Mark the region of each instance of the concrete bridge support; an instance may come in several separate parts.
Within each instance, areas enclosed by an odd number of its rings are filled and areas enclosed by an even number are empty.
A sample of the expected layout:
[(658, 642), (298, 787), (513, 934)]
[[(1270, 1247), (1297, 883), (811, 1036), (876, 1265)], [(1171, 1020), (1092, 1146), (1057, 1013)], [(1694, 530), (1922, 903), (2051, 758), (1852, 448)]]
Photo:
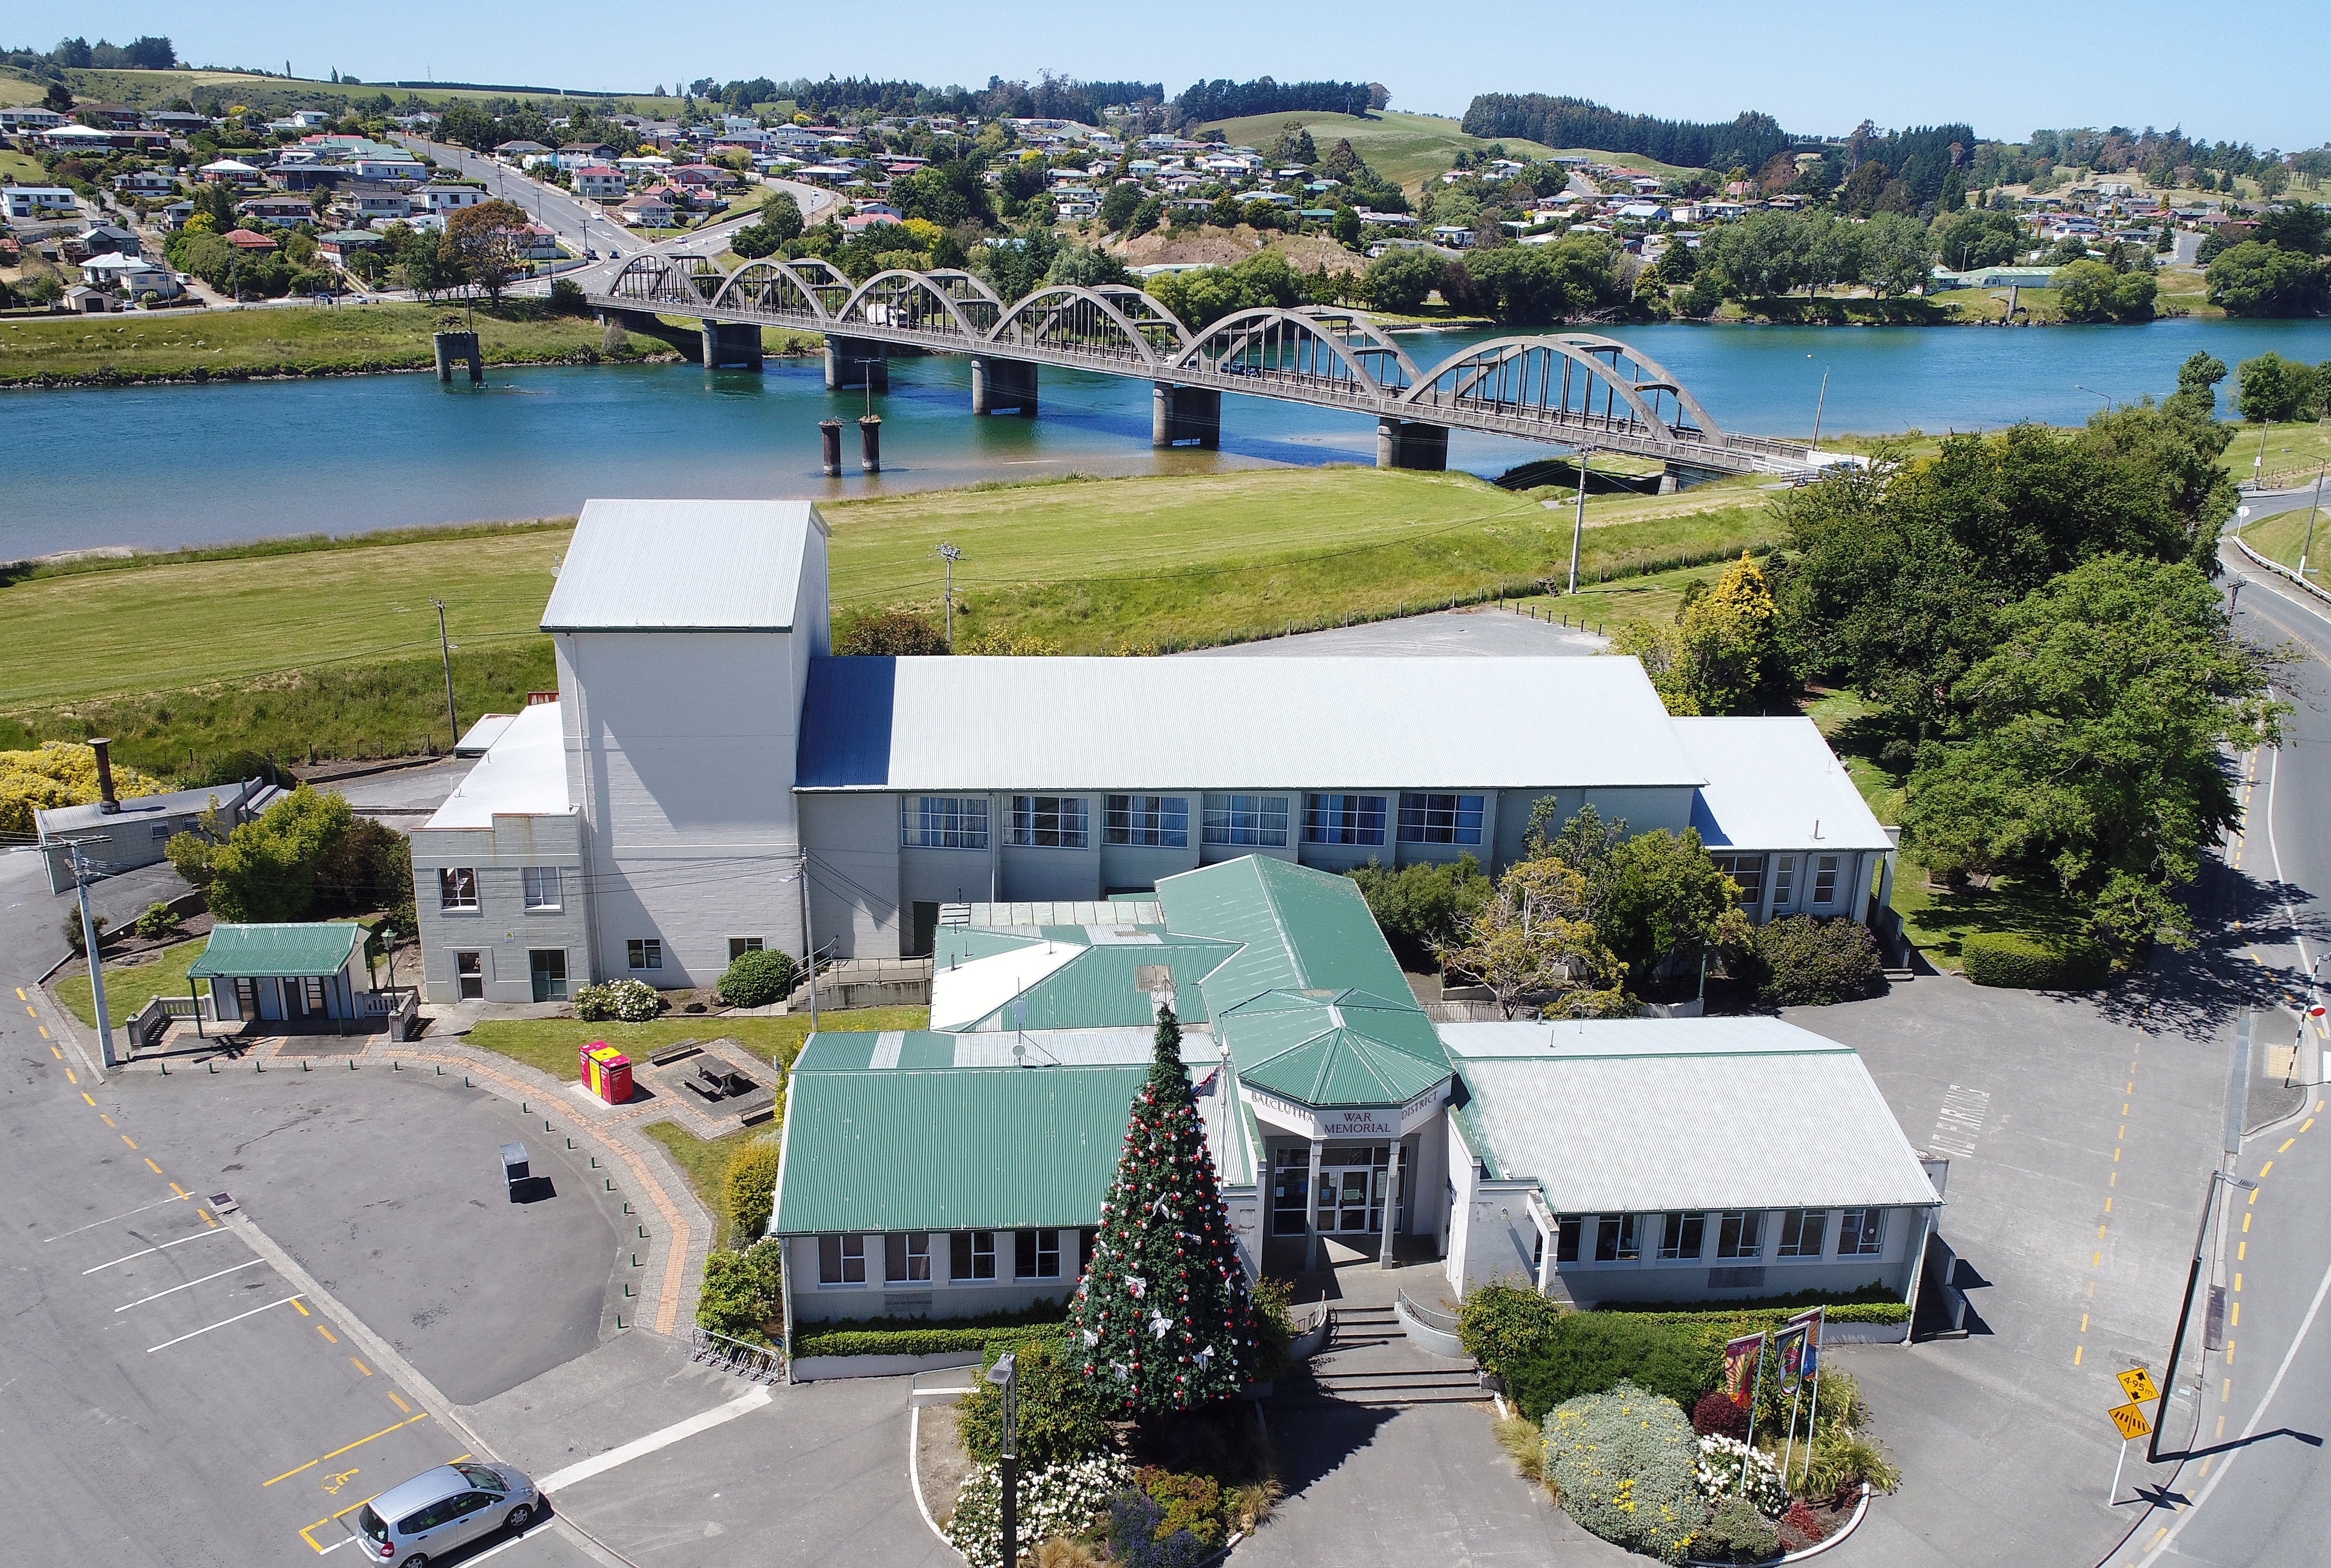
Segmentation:
[(1375, 466), (1381, 469), (1405, 469), (1441, 472), (1447, 469), (1448, 428), (1385, 415), (1379, 420)]
[(978, 416), (1011, 411), (1034, 417), (1039, 406), (1039, 366), (1033, 362), (1008, 360), (975, 355), (970, 358), (973, 413)]
[(708, 370), (720, 368), (762, 369), (764, 357), (761, 326), (754, 323), (721, 322), (706, 317), (701, 323), (702, 363)]
[(1164, 449), (1190, 442), (1208, 451), (1220, 448), (1222, 392), (1157, 383), (1153, 385), (1153, 448)]
[(436, 379), (442, 384), (453, 380), (452, 368), (457, 362), (466, 362), (470, 379), (472, 384), (483, 382), (483, 365), (479, 337), (475, 332), (442, 331), (433, 334)]
[(870, 387), (876, 392), (888, 391), (888, 366), (885, 347), (880, 341), (841, 337), (830, 334), (825, 338), (825, 385), (829, 391)]

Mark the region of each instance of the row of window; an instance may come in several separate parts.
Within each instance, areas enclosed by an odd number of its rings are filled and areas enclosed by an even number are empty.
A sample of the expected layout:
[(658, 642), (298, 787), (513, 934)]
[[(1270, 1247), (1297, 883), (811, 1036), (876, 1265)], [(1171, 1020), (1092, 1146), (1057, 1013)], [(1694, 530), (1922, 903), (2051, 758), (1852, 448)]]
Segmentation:
[[(1302, 798), (1302, 842), (1382, 847), (1390, 824), (1401, 843), (1478, 846), (1482, 842), (1484, 795), (1403, 791), (1397, 797), (1396, 813), (1388, 794), (1307, 794)], [(902, 842), (909, 847), (984, 851), (989, 847), (989, 805), (985, 797), (918, 796), (901, 800)], [(1284, 848), (1289, 844), (1289, 797), (1235, 794), (1204, 797), (1201, 815), (1201, 842), (1218, 846)], [(1191, 813), (1187, 795), (1127, 794), (1105, 796), (1102, 840), (1108, 845), (1187, 849)], [(1013, 795), (1004, 842), (1010, 846), (1083, 850), (1090, 847), (1087, 799), (1078, 795)]]
[[(1729, 875), (1740, 889), (1742, 907), (1751, 909), (1763, 908), (1767, 856), (1760, 854), (1717, 854), (1711, 857), (1718, 870)], [(1806, 857), (1810, 877), (1810, 906), (1819, 908), (1838, 903), (1844, 857), (1839, 854), (1819, 854)], [(1784, 854), (1771, 857), (1773, 883), (1773, 906), (1776, 910), (1791, 908), (1797, 893), (1798, 856)]]
[[(561, 869), (555, 866), (530, 866), (522, 868), (523, 908), (528, 912), (556, 912), (563, 909), (563, 879)], [(477, 870), (473, 868), (444, 868), (438, 870), (441, 912), (478, 912), (480, 908)]]
[[(663, 963), (663, 945), (659, 938), (635, 938), (626, 940), (627, 966), (633, 970), (661, 970)], [(766, 938), (759, 936), (732, 936), (728, 938), (728, 956), (731, 963), (747, 953), (763, 951)]]
[[(999, 1238), (1010, 1239), (1012, 1280), (1056, 1280), (1063, 1278), (1064, 1255), (1073, 1261), (1079, 1277), (1089, 1264), (1098, 1234), (1097, 1230), (1042, 1229), (1013, 1231), (894, 1232), (882, 1235), (882, 1281), (886, 1284), (963, 1283), (998, 1280)], [(823, 1236), (818, 1239), (819, 1282), (822, 1287), (859, 1286), (869, 1283), (867, 1236), (853, 1234)], [(944, 1244), (947, 1271), (941, 1277), (934, 1272), (934, 1244)]]
[[(1556, 1262), (1579, 1263), (1592, 1221), (1592, 1261), (1598, 1263), (1641, 1262), (1647, 1242), (1656, 1261), (1693, 1262), (1704, 1258), (1712, 1228), (1716, 1259), (1758, 1259), (1764, 1258), (1768, 1211), (1557, 1216)], [(1827, 1256), (1831, 1210), (1779, 1210), (1773, 1256), (1782, 1259), (1818, 1259)], [(1883, 1251), (1886, 1212), (1879, 1207), (1838, 1211), (1836, 1257), (1878, 1256)]]

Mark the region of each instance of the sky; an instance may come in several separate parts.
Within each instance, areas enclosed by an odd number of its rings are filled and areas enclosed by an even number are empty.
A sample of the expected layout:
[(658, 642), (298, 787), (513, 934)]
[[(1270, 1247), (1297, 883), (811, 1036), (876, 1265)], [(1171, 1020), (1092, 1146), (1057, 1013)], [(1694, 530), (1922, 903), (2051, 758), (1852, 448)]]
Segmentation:
[(1746, 108), (1771, 113), (1791, 132), (1842, 135), (1867, 117), (1882, 128), (1963, 119), (1986, 138), (2020, 139), (2034, 128), (2153, 126), (2289, 151), (2331, 142), (2331, 112), (2316, 84), (2331, 70), (2331, 37), (2317, 0), (2254, 0), (2229, 30), (2218, 13), (2160, 0), (2018, 8), (1995, 14), (1845, 8), (1793, 0), (1669, 1), (1649, 14), (1631, 6), (1428, 6), (1379, 0), (1099, 6), (1034, 0), (994, 8), (909, 0), (839, 10), (747, 3), (671, 13), (628, 0), (568, 0), (553, 6), (480, 6), (471, 0), (402, 0), (390, 25), (355, 25), (333, 8), (220, 0), (205, 5), (99, 2), (43, 12), (29, 38), (25, 12), (0, 26), (6, 43), (48, 47), (62, 20), (90, 39), (165, 33), (192, 62), (260, 66), (321, 78), (335, 69), (372, 81), (425, 78), (638, 91), (687, 79), (859, 75), (981, 86), (990, 75), (1032, 80), (1042, 70), (1086, 79), (1162, 81), (1169, 96), (1200, 77), (1369, 80), (1387, 85), (1393, 109), (1459, 116), (1477, 91), (1564, 93), (1674, 119), (1726, 120)]

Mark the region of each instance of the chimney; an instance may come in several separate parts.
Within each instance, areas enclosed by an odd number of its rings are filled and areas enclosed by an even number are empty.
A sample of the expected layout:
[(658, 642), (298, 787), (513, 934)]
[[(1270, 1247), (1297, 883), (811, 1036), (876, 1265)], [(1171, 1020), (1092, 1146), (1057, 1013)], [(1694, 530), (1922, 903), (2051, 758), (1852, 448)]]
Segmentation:
[(119, 807), (113, 781), (109, 751), (110, 742), (109, 738), (93, 738), (89, 743), (94, 755), (100, 797), (100, 811), (105, 813), (119, 813)]

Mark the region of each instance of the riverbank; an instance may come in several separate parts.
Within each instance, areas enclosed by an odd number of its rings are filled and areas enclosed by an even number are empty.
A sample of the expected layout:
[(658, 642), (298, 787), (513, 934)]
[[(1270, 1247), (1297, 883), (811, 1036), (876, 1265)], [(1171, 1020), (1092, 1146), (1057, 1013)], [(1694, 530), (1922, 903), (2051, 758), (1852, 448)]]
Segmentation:
[[(446, 602), (459, 712), (512, 711), (556, 680), (538, 618), (569, 528), (552, 520), (514, 527), (205, 548), (176, 557), (90, 557), (0, 576), (0, 608), (23, 654), (0, 671), (0, 748), (106, 732), (125, 762), (166, 775), (195, 774), (234, 750), (292, 760), (387, 756), (444, 749), (449, 740), (433, 597)], [(942, 539), (958, 546), (956, 636), (997, 635), (1032, 649), (1070, 653), (1144, 653), (1228, 643), (1527, 592), (1567, 569), (1573, 512), (1467, 476), (1354, 468), (1254, 470), (1186, 477), (1054, 480), (825, 503), (836, 613), (895, 606), (938, 613), (941, 586), (931, 548)], [(1668, 497), (1593, 496), (1581, 555), (1584, 583), (1603, 586), (1590, 617), (1612, 622), (1670, 613), (1684, 584), (1772, 539), (1764, 492), (1737, 483)]]
[[(655, 363), (684, 356), (672, 341), (554, 309), (543, 301), (514, 299), (471, 312), (460, 302), (314, 305), (18, 318), (0, 322), (0, 387), (59, 388), (210, 383), (433, 370), (433, 332), (476, 326), (486, 363), (496, 367)], [(793, 344), (771, 342), (769, 352), (785, 353)]]

